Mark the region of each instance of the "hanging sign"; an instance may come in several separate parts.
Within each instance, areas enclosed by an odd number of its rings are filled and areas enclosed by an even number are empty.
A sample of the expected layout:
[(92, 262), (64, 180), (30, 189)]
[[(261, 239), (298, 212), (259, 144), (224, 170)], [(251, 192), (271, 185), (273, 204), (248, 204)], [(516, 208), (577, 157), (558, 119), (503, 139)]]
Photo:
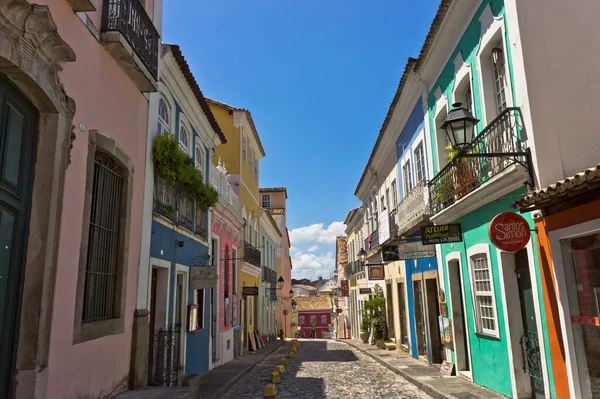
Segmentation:
[(242, 295), (245, 296), (258, 296), (258, 287), (242, 287)]
[(512, 253), (517, 252), (525, 248), (529, 241), (531, 236), (531, 231), (528, 222), (522, 216), (512, 212), (505, 212), (499, 214), (493, 218), (489, 225), (488, 233), (490, 239), (495, 246), (501, 250)]
[(378, 215), (378, 236), (379, 241), (380, 245), (390, 239), (389, 221), (388, 212), (386, 208)]
[(341, 296), (344, 297), (348, 297), (349, 295), (349, 287), (348, 280), (341, 280)]
[(383, 246), (382, 252), (382, 256), (383, 262), (391, 262), (400, 260), (399, 256), (398, 247), (399, 246)]
[(382, 265), (368, 265), (368, 279), (371, 280), (384, 280), (384, 266)]
[(359, 294), (371, 294), (371, 288), (359, 288)]
[(218, 266), (200, 266), (196, 267), (190, 267), (190, 288), (194, 290), (211, 288), (215, 286), (218, 279)]
[(424, 245), (420, 242), (411, 242), (409, 243), (403, 243), (398, 246), (398, 256), (400, 260), (405, 260), (427, 258), (435, 256), (435, 245)]
[(449, 224), (445, 225), (438, 225), (421, 227), (421, 237), (423, 245), (440, 244), (458, 242), (462, 242), (462, 232), (460, 224)]

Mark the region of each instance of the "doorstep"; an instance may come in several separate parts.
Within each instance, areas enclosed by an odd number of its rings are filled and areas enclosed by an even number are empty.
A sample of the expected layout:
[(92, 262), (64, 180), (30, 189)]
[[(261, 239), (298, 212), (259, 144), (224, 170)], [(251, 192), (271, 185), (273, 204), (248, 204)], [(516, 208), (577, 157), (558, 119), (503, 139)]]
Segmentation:
[(433, 398), (440, 399), (473, 398), (500, 399), (506, 399), (507, 397), (475, 384), (467, 380), (463, 377), (449, 376), (442, 374), (438, 367), (432, 367), (418, 360), (414, 359), (404, 352), (398, 351), (393, 352), (379, 349), (375, 346), (363, 343), (359, 340), (339, 340), (339, 342), (344, 342), (356, 349), (371, 357), (388, 369), (403, 377)]

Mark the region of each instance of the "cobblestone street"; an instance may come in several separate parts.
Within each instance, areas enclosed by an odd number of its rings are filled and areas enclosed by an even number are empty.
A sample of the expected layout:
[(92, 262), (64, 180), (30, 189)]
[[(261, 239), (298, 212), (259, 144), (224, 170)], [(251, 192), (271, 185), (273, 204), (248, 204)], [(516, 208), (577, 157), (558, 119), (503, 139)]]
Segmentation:
[(294, 359), (287, 358), (291, 346), (289, 342), (256, 366), (253, 370), (239, 381), (223, 398), (231, 399), (250, 398), (262, 398), (265, 386), (269, 383), (273, 369), (285, 357), (288, 363), (285, 367), (285, 372), (281, 376), (281, 383), (277, 385), (277, 398), (301, 398), (305, 399), (318, 398), (336, 399), (363, 398), (430, 398), (426, 394), (410, 383), (370, 358), (344, 343), (327, 340), (304, 340), (301, 344)]

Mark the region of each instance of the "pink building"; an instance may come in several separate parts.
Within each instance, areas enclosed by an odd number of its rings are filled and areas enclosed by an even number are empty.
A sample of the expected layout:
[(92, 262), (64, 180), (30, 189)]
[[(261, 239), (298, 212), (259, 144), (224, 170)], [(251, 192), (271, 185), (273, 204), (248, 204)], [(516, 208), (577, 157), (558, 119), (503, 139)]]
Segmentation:
[[(211, 184), (219, 191), (219, 202), (212, 209), (211, 222), (212, 248), (219, 247), (219, 256), (218, 263), (219, 267), (218, 292), (219, 301), (218, 306), (218, 330), (216, 346), (218, 351), (217, 355), (218, 360), (210, 363), (211, 368), (227, 363), (240, 353), (235, 353), (235, 348), (241, 345), (240, 314), (238, 305), (240, 296), (238, 283), (239, 279), (241, 254), (238, 248), (242, 224), (239, 199), (239, 184), (235, 186), (235, 182), (239, 182), (239, 176), (231, 176), (227, 174), (226, 167), (220, 163), (215, 167), (211, 164), (210, 173)], [(239, 334), (234, 334), (234, 328)]]
[(294, 298), (297, 304), (296, 308), (298, 316), (298, 326), (302, 329), (305, 338), (310, 338), (313, 330), (315, 331), (315, 338), (327, 338), (331, 330), (332, 332), (331, 321), (332, 305), (331, 298), (326, 296), (299, 296)]
[(145, 8), (138, 0), (36, 0), (37, 5), (24, 0), (0, 1), (0, 142), (8, 143), (0, 152), (0, 257), (0, 307), (4, 312), (0, 317), (0, 397), (49, 398), (108, 397), (127, 388), (140, 371), (131, 354), (134, 331), (142, 338), (149, 333), (135, 327), (148, 314), (134, 314), (140, 250), (149, 103), (157, 86), (160, 31), (151, 21), (160, 21), (161, 0), (145, 0)]

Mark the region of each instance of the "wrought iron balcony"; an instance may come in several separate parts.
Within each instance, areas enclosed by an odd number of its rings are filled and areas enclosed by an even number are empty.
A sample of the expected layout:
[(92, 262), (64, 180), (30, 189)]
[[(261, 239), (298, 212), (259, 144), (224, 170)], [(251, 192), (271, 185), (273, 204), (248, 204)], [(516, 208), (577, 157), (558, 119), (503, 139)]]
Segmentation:
[(388, 217), (389, 223), (389, 227), (390, 237), (388, 241), (394, 240), (397, 236), (399, 233), (397, 219), (397, 214), (398, 208), (391, 210)]
[(260, 267), (261, 259), (261, 252), (256, 248), (249, 243), (245, 241), (244, 242), (244, 254), (243, 256), (244, 262), (248, 263), (257, 267)]
[(524, 134), (522, 116), (519, 108), (507, 108), (477, 135), (471, 143), (454, 159), (435, 176), (429, 183), (430, 212), (434, 214), (442, 211), (496, 177), (513, 165), (523, 165), (528, 171), (532, 182), (532, 175), (530, 154), (521, 138)]
[(189, 197), (182, 195), (180, 192), (177, 197), (178, 202), (177, 213), (177, 224), (187, 229), (188, 230), (192, 231), (194, 226), (194, 201)]
[(372, 250), (379, 246), (379, 232), (377, 227), (372, 233), (371, 232), (370, 238), (369, 247), (368, 245), (369, 250)]
[(207, 239), (207, 210), (201, 207), (196, 204), (196, 220), (194, 229), (194, 233), (199, 236), (205, 240)]
[(173, 187), (166, 184), (165, 180), (158, 175), (155, 177), (153, 201), (153, 212), (174, 221), (175, 201), (175, 191)]
[(421, 223), (429, 220), (429, 213), (430, 209), (428, 196), (427, 183), (426, 181), (421, 181), (406, 195), (397, 208), (398, 229), (400, 235), (409, 235), (415, 227), (418, 227)]
[(157, 91), (159, 44), (159, 35), (151, 19), (146, 12), (140, 0), (104, 0), (101, 29), (103, 43), (107, 49), (138, 86), (142, 92), (150, 92)]

